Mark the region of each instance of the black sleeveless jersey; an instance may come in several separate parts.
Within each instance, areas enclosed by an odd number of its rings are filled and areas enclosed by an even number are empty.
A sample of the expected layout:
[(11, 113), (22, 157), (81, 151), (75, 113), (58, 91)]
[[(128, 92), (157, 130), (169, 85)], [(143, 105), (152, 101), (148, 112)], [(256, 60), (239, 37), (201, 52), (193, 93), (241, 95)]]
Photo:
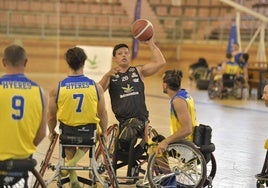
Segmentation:
[(125, 73), (118, 73), (113, 77), (111, 77), (110, 82), (109, 90), (113, 112), (114, 112), (115, 116), (120, 123), (130, 118), (137, 118), (143, 121), (148, 121), (148, 111), (145, 103), (144, 84), (138, 73), (137, 69), (134, 67), (130, 67)]

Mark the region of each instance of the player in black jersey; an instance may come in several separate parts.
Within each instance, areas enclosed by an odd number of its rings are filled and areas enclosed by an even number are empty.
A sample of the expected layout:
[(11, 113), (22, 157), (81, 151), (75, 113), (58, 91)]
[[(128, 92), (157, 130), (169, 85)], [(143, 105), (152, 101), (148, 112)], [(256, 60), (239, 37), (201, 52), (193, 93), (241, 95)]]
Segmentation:
[(135, 118), (143, 122), (143, 123), (148, 122), (148, 113), (147, 108), (145, 103), (144, 86), (143, 79), (154, 74), (162, 68), (166, 63), (166, 61), (162, 53), (159, 49), (154, 42), (153, 37), (144, 43), (148, 45), (151, 51), (152, 57), (152, 61), (146, 64), (139, 66), (131, 66), (131, 54), (128, 45), (124, 44), (118, 44), (114, 47), (113, 52), (113, 61), (118, 66), (114, 66), (111, 70), (104, 75), (100, 82), (99, 81), (105, 92), (108, 88), (109, 90), (111, 100), (112, 108), (116, 118), (120, 124), (130, 120), (131, 118)]
[[(144, 84), (143, 79), (154, 74), (166, 65), (166, 61), (162, 53), (155, 43), (153, 37), (149, 40), (144, 42), (150, 49), (152, 57), (152, 61), (143, 65), (131, 66), (131, 54), (128, 45), (123, 43), (115, 45), (113, 51), (113, 62), (116, 63), (111, 70), (106, 73), (103, 77), (99, 83), (103, 87), (104, 91), (109, 90), (111, 101), (112, 109), (114, 113), (116, 118), (119, 122), (121, 133), (126, 135), (119, 135), (124, 139), (131, 139), (132, 136), (142, 136), (145, 128), (149, 121), (149, 114), (145, 103)], [(130, 144), (120, 146), (127, 150)], [(129, 131), (121, 131), (126, 127), (131, 127)], [(124, 140), (127, 142), (128, 140)]]

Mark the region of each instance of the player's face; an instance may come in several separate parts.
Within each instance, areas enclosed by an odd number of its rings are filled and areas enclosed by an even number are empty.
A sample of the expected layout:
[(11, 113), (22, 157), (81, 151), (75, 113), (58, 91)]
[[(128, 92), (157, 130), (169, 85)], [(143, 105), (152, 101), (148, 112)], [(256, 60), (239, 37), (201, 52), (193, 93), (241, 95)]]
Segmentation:
[(120, 48), (116, 51), (116, 53), (114, 59), (115, 62), (120, 66), (129, 65), (130, 61), (130, 53), (128, 48), (124, 47)]
[(263, 90), (262, 100), (265, 102), (265, 106), (268, 107), (268, 85), (266, 85)]

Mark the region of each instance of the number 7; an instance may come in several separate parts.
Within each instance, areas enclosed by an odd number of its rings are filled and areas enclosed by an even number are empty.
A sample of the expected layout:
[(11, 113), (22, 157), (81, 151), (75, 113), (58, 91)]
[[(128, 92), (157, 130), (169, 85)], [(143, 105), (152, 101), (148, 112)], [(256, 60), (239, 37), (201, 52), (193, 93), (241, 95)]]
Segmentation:
[(78, 98), (79, 99), (78, 104), (76, 110), (76, 112), (81, 112), (82, 110), (81, 109), (83, 101), (84, 95), (82, 94), (73, 94), (73, 99), (77, 99)]

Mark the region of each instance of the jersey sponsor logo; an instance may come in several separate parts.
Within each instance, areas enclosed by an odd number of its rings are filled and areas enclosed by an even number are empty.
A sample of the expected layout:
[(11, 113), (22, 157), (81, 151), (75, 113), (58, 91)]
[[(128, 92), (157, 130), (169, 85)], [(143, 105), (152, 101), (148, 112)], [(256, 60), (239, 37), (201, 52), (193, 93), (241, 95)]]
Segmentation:
[(134, 77), (133, 82), (137, 82), (135, 83), (139, 82), (139, 78), (135, 78)]
[(119, 77), (119, 76), (120, 75), (116, 74), (112, 77), (111, 81), (113, 82), (117, 82)]
[(131, 68), (129, 68), (129, 72), (134, 72), (135, 70), (135, 68), (133, 67)]
[(138, 77), (138, 76), (134, 71), (131, 76), (133, 78)]
[(127, 87), (122, 87), (122, 88), (124, 92), (125, 93), (129, 93), (134, 91), (133, 87), (128, 84), (127, 83)]
[(135, 92), (133, 88), (133, 87), (128, 84), (127, 87), (122, 87), (123, 90), (125, 94), (120, 95), (120, 98), (124, 98), (129, 96), (138, 95), (139, 95), (139, 92)]

